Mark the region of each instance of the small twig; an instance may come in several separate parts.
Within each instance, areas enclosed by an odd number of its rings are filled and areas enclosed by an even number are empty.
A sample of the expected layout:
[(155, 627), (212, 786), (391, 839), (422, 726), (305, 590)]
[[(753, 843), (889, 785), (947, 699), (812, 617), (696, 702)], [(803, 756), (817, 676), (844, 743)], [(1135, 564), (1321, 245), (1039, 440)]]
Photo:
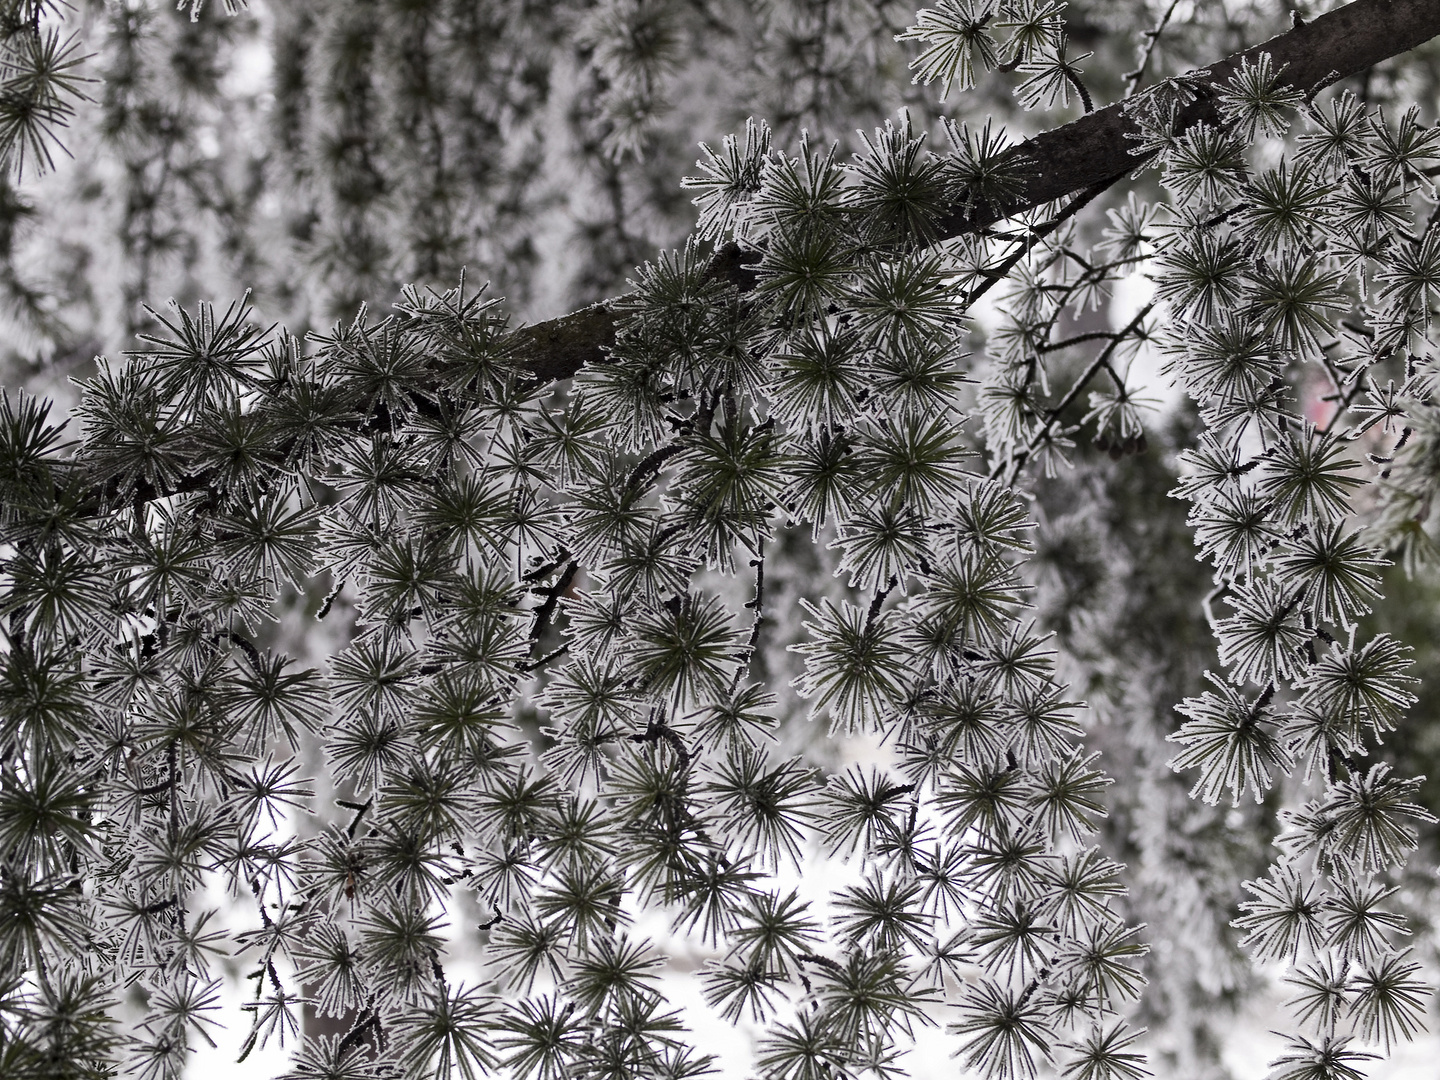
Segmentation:
[(371, 1028), (375, 1028), (379, 1035), (380, 1023), (378, 1014), (367, 1008), (360, 1013), (355, 1024), (341, 1040), (336, 1049), (337, 1060), (346, 1051), (359, 1044)]
[(637, 490), (645, 480), (657, 472), (666, 460), (679, 453), (685, 448), (682, 443), (674, 442), (657, 449), (636, 465), (626, 483), (627, 490)]
[(1063, 62), (1060, 67), (1061, 72), (1077, 91), (1082, 101), (1084, 112), (1088, 114), (1094, 111), (1094, 105), (1090, 94), (1079, 75), (1068, 62)]
[(1124, 96), (1128, 98), (1134, 95), (1139, 86), (1157, 43), (1180, 1), (1172, 0), (1171, 4), (1156, 27), (1143, 33), (1146, 43), (1137, 68), (1130, 72), (1125, 73), (1124, 78), (1129, 85)]
[(887, 584), (876, 592), (868, 611), (865, 626), (866, 633), (870, 630), (879, 614), (887, 595), (898, 585), (898, 577), (892, 574)]
[(648, 723), (646, 731), (635, 733), (629, 736), (630, 742), (641, 743), (653, 743), (663, 741), (669, 744), (681, 761), (682, 768), (687, 768), (692, 757), (680, 735), (671, 728), (663, 721), (652, 718)]
[(330, 612), (334, 602), (346, 585), (346, 579), (342, 578), (335, 583), (324, 599), (316, 614), (317, 621), (325, 619)]
[(553, 661), (566, 654), (569, 648), (568, 643), (563, 643), (551, 652), (542, 657), (532, 661), (522, 662), (517, 665), (517, 670), (522, 674), (532, 674), (542, 669)]
[(810, 963), (824, 968), (834, 974), (843, 974), (844, 970), (840, 964), (832, 959), (807, 951), (798, 954), (796, 958), (799, 963)]
[(1117, 182), (1124, 174), (1119, 174), (1092, 185), (1077, 195), (1052, 219), (1031, 229), (1017, 241), (1017, 250), (994, 270), (993, 276), (987, 273), (987, 281), (970, 292), (965, 299), (965, 307), (970, 306), (1000, 281), (1008, 278), (1010, 272), (1033, 248), (1036, 244)]
[(167, 748), (167, 764), (169, 783), (170, 809), (170, 829), (172, 838), (179, 832), (178, 767), (178, 740), (171, 738)]
[[(1403, 449), (1413, 432), (1412, 427), (1406, 426), (1402, 430), (1399, 438), (1391, 453), (1391, 460), (1398, 456), (1399, 452)], [(1393, 464), (1387, 466), (1380, 474), (1380, 479), (1388, 479), (1391, 474)]]
[(1036, 351), (1042, 354), (1063, 349), (1094, 340), (1109, 340), (1115, 337), (1116, 333), (1112, 331), (1096, 331), (1086, 333), (1058, 342), (1048, 343), (1039, 347)]
[[(1076, 400), (1091, 380), (1102, 370), (1109, 369), (1111, 356), (1120, 343), (1137, 329), (1154, 306), (1153, 302), (1144, 306), (1124, 329), (1113, 334), (1107, 346), (1086, 369), (1056, 406), (1049, 410), (1040, 428), (1036, 431), (1023, 451), (1010, 461), (1003, 460), (996, 463), (989, 476), (992, 480), (996, 479), (1008, 468), (1013, 466), (1013, 470), (1007, 480), (1007, 485), (1013, 485), (1033, 451), (1038, 448), (1059, 416)], [(1110, 368), (1111, 377), (1120, 380)]]
[(1230, 580), (1223, 580), (1202, 599), (1202, 608), (1208, 624), (1213, 632), (1216, 628), (1217, 620), (1213, 610), (1213, 603), (1221, 599), (1230, 592), (1231, 584)]
[(578, 562), (571, 560), (558, 580), (554, 585), (540, 591), (545, 597), (544, 602), (535, 611), (535, 618), (529, 637), (534, 642), (538, 642), (549, 627), (560, 598), (569, 588), (579, 570)]
[(137, 789), (137, 794), (141, 796), (153, 795), (168, 791), (174, 785), (174, 777), (171, 773), (166, 779), (154, 784)]
[(1273, 699), (1276, 693), (1277, 687), (1273, 680), (1268, 682), (1265, 689), (1256, 701), (1252, 710), (1252, 717), (1258, 719)]
[(754, 599), (743, 606), (753, 611), (753, 618), (750, 636), (733, 676), (730, 691), (732, 697), (737, 690), (743, 674), (748, 670), (749, 663), (757, 646), (763, 620), (764, 570), (763, 541), (761, 548), (751, 564), (756, 570)]
[(233, 644), (238, 646), (244, 651), (251, 666), (257, 675), (262, 672), (262, 660), (258, 648), (244, 635), (238, 633), (232, 629), (226, 629), (218, 632), (215, 636), (217, 643), (222, 638), (228, 638)]
[(371, 808), (373, 804), (373, 797), (362, 804), (342, 799), (335, 800), (338, 806), (355, 811), (355, 816), (347, 829), (347, 837), (353, 839), (363, 817)]
[(883, 803), (899, 796), (912, 793), (917, 789), (917, 785), (912, 783), (901, 785), (891, 785), (877, 791), (875, 797), (876, 803)]
[(569, 552), (561, 549), (557, 558), (536, 568), (522, 575), (520, 580), (528, 584), (541, 580), (549, 575), (569, 558)]
[(1040, 971), (1036, 976), (1028, 985), (1017, 1003), (1016, 1008), (1022, 1008), (1029, 999), (1048, 977), (1050, 969), (1046, 968)]

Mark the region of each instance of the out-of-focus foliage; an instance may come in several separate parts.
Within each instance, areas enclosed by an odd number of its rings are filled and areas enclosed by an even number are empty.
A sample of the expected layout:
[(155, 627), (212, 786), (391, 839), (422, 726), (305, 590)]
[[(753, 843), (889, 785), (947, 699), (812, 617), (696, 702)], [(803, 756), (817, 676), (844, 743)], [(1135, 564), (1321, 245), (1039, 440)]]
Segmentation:
[[(1186, 84), (1163, 80), (1286, 28), (1267, 6), (945, 0), (928, 10), (856, 0), (605, 0), (601, 4), (360, 0), (178, 6), (128, 2), (8, 5), (4, 287), (15, 363), (54, 378), (104, 350), (67, 426), (46, 401), (13, 391), (0, 398), (0, 1066), (4, 1076), (179, 1075), (190, 1050), (239, 1020), (254, 1046), (299, 1042), (291, 1076), (693, 1076), (715, 1066), (663, 989), (671, 942), (692, 950), (705, 1009), (756, 1034), (753, 1068), (768, 1078), (903, 1075), (917, 1031), (940, 1024), (963, 1066), (984, 1077), (1221, 1075), (1210, 1015), (1245, 998), (1255, 962), (1286, 964), (1294, 1028), (1276, 1077), (1339, 1077), (1418, 1032), (1427, 1002), (1425, 905), (1433, 847), (1427, 730), (1408, 714), (1434, 644), (1417, 576), (1433, 549), (1429, 509), (1440, 474), (1428, 326), (1439, 285), (1432, 174), (1440, 157), (1432, 63), (1421, 53), (1307, 100), (1280, 86), (1267, 59), (1244, 66), (1219, 95), (1220, 123), (1172, 130)], [(1123, 98), (1154, 168), (1082, 197), (942, 239), (948, 214), (1019, 189), (1013, 140)], [(518, 359), (510, 314), (546, 315), (625, 289), (609, 360), (559, 385), (536, 380)], [(750, 255), (757, 287), (743, 291), (708, 272), (711, 251), (729, 241)], [(1142, 371), (1160, 359), (1191, 399), (1157, 421)], [(219, 1009), (225, 954), (252, 970), (247, 1018)]]

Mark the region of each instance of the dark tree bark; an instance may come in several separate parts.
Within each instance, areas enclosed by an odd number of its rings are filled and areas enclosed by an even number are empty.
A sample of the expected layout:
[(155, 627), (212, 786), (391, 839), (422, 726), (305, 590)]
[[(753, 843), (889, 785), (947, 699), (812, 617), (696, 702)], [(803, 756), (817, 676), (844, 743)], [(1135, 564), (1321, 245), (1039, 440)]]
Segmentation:
[[(1417, 47), (1440, 34), (1440, 0), (1359, 0), (1189, 75), (1199, 94), (1179, 115), (1180, 130), (1201, 122), (1219, 123), (1220, 115), (1213, 98), (1204, 88), (1226, 83), (1246, 59), (1253, 61), (1266, 52), (1281, 71), (1280, 82), (1312, 96), (1329, 85)], [(1118, 103), (1026, 141), (1011, 150), (1033, 165), (1022, 196), (1009, 206), (958, 209), (941, 222), (941, 238), (953, 238), (1024, 211), (1111, 181), (1145, 161), (1131, 153), (1138, 130)], [(601, 362), (615, 339), (617, 317), (610, 301), (603, 301), (572, 314), (516, 330), (513, 341), (520, 362), (543, 381), (572, 377), (583, 365)], [(746, 292), (756, 282), (745, 253), (728, 243), (713, 256), (711, 272)]]

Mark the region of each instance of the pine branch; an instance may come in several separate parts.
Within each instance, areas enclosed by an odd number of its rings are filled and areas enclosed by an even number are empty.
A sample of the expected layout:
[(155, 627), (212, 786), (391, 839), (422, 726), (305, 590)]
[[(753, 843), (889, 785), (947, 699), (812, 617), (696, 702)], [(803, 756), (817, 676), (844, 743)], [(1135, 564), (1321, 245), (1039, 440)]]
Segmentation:
[[(1262, 53), (1270, 53), (1282, 87), (1299, 89), (1310, 97), (1330, 85), (1418, 47), (1440, 33), (1440, 5), (1430, 0), (1359, 0), (1185, 77), (1188, 86), (1197, 92), (1196, 99), (1179, 112), (1177, 132), (1203, 122), (1217, 124), (1222, 120), (1213, 95), (1205, 89), (1225, 84), (1246, 59), (1254, 63)], [(945, 240), (980, 230), (1000, 220), (1112, 180), (1142, 165), (1146, 159), (1131, 152), (1140, 129), (1125, 113), (1122, 101), (1017, 145), (1010, 153), (1037, 164), (1017, 202), (1007, 206), (971, 205), (960, 207), (937, 224), (938, 239)], [(611, 301), (603, 301), (573, 314), (523, 328), (513, 335), (514, 355), (539, 380), (568, 378), (585, 365), (603, 361), (606, 347), (614, 343), (617, 317)], [(712, 258), (711, 275), (744, 291), (754, 288), (756, 255), (728, 242)]]
[[(1424, 0), (1360, 0), (1186, 77), (1197, 97), (1178, 114), (1177, 132), (1199, 122), (1221, 122), (1214, 96), (1204, 89), (1225, 83), (1243, 62), (1269, 52), (1279, 73), (1279, 85), (1298, 88), (1311, 95), (1331, 84), (1412, 49), (1440, 34), (1440, 6)], [(1015, 203), (1001, 207), (968, 203), (937, 223), (936, 242), (983, 230), (995, 222), (1076, 193), (1078, 197), (1041, 230), (1051, 229), (1147, 159), (1131, 154), (1139, 129), (1123, 112), (1123, 101), (1015, 146), (1010, 153), (1038, 164)], [(585, 365), (603, 362), (608, 347), (614, 344), (619, 317), (613, 300), (606, 300), (560, 318), (520, 328), (508, 336), (508, 357), (542, 383), (571, 377)], [(746, 293), (755, 288), (760, 252), (744, 251), (732, 242), (721, 246), (710, 259), (709, 275)], [(136, 509), (168, 495), (208, 491), (215, 479), (209, 470), (201, 470), (158, 485), (143, 477), (134, 482), (132, 500)], [(77, 509), (92, 514), (115, 500), (118, 477), (91, 488)], [(384, 427), (383, 417), (372, 416), (341, 423), (340, 427), (369, 431)], [(283, 458), (293, 448), (281, 445), (276, 451)]]

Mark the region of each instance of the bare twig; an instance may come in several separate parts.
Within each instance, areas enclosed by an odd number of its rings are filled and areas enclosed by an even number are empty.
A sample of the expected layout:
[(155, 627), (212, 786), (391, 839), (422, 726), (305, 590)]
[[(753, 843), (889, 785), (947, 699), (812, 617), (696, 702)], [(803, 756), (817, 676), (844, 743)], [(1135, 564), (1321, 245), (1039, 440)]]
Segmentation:
[(1127, 84), (1125, 98), (1133, 96), (1138, 90), (1153, 52), (1160, 38), (1179, 3), (1179, 0), (1173, 0), (1164, 15), (1154, 28), (1143, 33), (1145, 44), (1136, 69), (1124, 74)]
[(1005, 482), (1012, 485), (1023, 469), (1030, 456), (1043, 442), (1056, 420), (1079, 396), (1092, 379), (1103, 370), (1109, 370), (1112, 378), (1118, 379), (1110, 365), (1111, 358), (1118, 345), (1136, 331), (1153, 307), (1153, 303), (1144, 306), (1125, 328), (1110, 335), (1110, 341), (1075, 382), (1066, 394), (1047, 414), (1039, 429), (1034, 433), (1024, 449), (1012, 458), (1002, 458), (991, 470), (990, 479), (996, 479), (1008, 469), (1012, 470)]

